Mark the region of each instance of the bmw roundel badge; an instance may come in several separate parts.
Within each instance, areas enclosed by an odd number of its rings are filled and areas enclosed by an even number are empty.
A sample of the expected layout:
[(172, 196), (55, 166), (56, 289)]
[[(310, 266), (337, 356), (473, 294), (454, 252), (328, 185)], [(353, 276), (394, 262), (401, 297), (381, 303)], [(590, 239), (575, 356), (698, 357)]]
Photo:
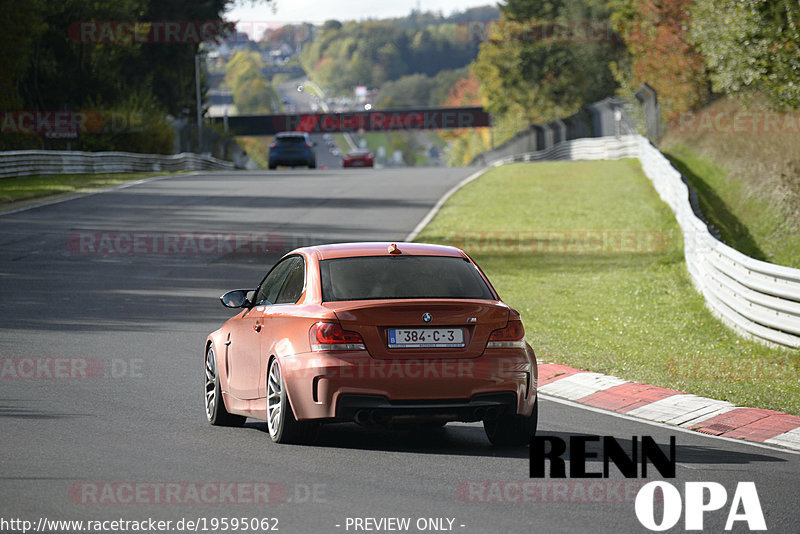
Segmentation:
[(422, 316), (422, 320), (426, 323), (430, 323), (432, 319), (432, 315), (431, 314), (426, 312)]

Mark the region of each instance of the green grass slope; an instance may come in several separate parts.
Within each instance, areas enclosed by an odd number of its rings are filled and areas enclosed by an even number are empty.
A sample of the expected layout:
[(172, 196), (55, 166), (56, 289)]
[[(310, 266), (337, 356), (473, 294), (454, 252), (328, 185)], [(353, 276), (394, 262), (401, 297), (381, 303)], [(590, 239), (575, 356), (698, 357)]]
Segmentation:
[(744, 405), (800, 414), (800, 352), (773, 348), (740, 337), (715, 319), (705, 306), (703, 298), (692, 286), (684, 262), (680, 232), (670, 208), (662, 202), (636, 160), (591, 162), (559, 162), (515, 164), (493, 169), (452, 196), (416, 241), (450, 244), (465, 248), (485, 270), (503, 299), (522, 313), (528, 338), (541, 361), (560, 363)]

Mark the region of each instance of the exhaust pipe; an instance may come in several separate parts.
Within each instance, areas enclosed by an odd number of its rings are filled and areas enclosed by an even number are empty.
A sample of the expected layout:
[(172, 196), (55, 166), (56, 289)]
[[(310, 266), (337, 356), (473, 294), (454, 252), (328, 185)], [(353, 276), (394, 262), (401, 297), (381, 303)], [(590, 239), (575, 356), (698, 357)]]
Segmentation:
[(374, 424), (378, 425), (386, 423), (388, 421), (388, 417), (384, 414), (377, 410), (372, 410), (369, 415), (370, 421)]
[(500, 413), (498, 408), (496, 407), (489, 407), (486, 411), (486, 419), (497, 419)]
[(474, 417), (478, 420), (482, 420), (486, 417), (487, 411), (488, 410), (484, 407), (479, 407), (474, 410)]
[(363, 426), (369, 425), (372, 421), (371, 414), (366, 410), (359, 410), (355, 415), (355, 422)]

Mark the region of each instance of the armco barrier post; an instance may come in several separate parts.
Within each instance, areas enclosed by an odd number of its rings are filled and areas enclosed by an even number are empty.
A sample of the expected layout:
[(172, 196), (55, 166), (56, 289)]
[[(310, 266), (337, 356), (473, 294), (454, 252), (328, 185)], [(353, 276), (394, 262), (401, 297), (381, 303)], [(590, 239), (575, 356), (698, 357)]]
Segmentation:
[(635, 93), (635, 97), (641, 105), (644, 114), (647, 137), (654, 145), (658, 146), (661, 134), (660, 130), (661, 126), (660, 106), (658, 105), (657, 93), (649, 84), (643, 83)]

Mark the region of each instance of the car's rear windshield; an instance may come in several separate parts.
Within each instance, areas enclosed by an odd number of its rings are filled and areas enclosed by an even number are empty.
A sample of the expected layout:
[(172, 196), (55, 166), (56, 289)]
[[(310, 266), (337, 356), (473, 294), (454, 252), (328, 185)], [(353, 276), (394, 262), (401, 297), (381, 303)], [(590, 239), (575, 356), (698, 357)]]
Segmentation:
[(305, 142), (305, 136), (280, 136), (275, 138), (277, 142), (291, 144), (289, 143), (299, 144)]
[(448, 298), (465, 299), (483, 299), (494, 300), (494, 296), (474, 264), (466, 259), (455, 257), (402, 255), (404, 256), (376, 256), (339, 258), (320, 261), (323, 301), (336, 301), (376, 299)]

